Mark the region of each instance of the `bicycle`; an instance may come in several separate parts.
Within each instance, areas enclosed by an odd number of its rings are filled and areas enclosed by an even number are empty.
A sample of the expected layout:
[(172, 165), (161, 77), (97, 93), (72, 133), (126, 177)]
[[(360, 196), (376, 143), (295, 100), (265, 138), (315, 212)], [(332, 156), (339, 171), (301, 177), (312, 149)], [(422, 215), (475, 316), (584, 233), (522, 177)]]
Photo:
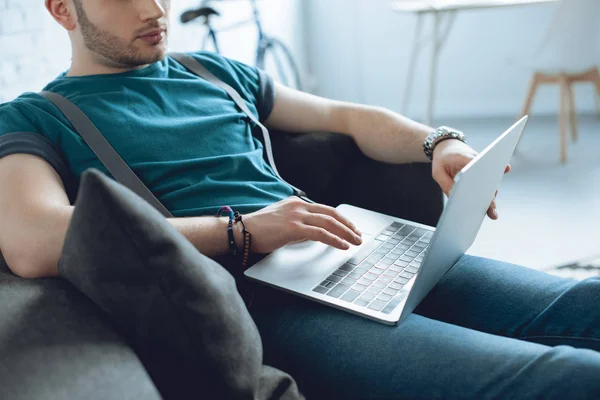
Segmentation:
[(263, 29), (262, 23), (256, 0), (249, 0), (252, 7), (252, 18), (245, 20), (236, 22), (228, 26), (218, 30), (213, 27), (212, 20), (221, 15), (218, 10), (210, 6), (210, 3), (216, 0), (203, 0), (199, 8), (187, 10), (181, 14), (180, 19), (183, 24), (189, 23), (198, 20), (206, 27), (207, 31), (202, 41), (202, 49), (206, 51), (208, 42), (210, 41), (215, 51), (220, 54), (220, 49), (217, 37), (217, 33), (227, 31), (252, 23), (256, 25), (258, 36), (258, 42), (255, 61), (255, 66), (260, 69), (265, 69), (268, 54), (272, 59), (277, 70), (277, 77), (285, 85), (302, 91), (302, 83), (299, 69), (288, 47), (280, 40), (265, 33)]

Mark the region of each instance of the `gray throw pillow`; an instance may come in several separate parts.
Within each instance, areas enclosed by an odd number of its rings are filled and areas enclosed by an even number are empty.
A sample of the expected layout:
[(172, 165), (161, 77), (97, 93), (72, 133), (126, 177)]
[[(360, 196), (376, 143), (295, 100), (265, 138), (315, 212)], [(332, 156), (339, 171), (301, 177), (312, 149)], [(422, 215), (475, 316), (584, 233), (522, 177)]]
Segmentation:
[(262, 345), (258, 331), (236, 288), (235, 280), (223, 267), (203, 255), (157, 211), (133, 192), (96, 170), (89, 170), (83, 173), (72, 219), (67, 233), (63, 252), (59, 265), (59, 273), (110, 315), (139, 356), (164, 399), (212, 398), (216, 399), (301, 398), (294, 381), (289, 375), (262, 365)]

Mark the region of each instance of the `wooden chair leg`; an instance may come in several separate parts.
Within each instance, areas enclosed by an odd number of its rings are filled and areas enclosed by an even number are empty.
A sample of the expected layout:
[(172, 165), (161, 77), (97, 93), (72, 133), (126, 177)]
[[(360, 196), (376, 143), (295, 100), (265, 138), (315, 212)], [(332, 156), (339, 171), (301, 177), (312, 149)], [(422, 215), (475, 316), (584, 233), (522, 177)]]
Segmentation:
[(565, 75), (559, 76), (560, 92), (559, 123), (560, 145), (560, 159), (561, 163), (566, 164), (568, 160), (567, 157), (567, 130), (568, 108), (568, 83)]
[(535, 73), (530, 82), (525, 102), (521, 112), (521, 117), (525, 116), (525, 115), (529, 114), (537, 89), (539, 85), (539, 79), (540, 77), (538, 73)]
[(596, 94), (595, 98), (596, 106), (596, 116), (600, 121), (600, 67), (596, 69), (594, 76), (594, 82), (596, 89)]
[[(528, 90), (523, 108), (522, 107), (520, 118), (524, 116), (529, 114), (537, 89), (540, 83), (540, 76), (538, 73), (534, 73), (534, 74), (530, 81)], [(518, 148), (519, 144), (522, 139), (523, 135), (522, 134), (517, 143), (515, 151)]]
[(568, 91), (567, 91), (569, 115), (570, 125), (571, 137), (573, 141), (577, 141), (578, 137), (577, 114), (575, 104), (573, 86), (573, 82), (568, 81), (568, 86)]

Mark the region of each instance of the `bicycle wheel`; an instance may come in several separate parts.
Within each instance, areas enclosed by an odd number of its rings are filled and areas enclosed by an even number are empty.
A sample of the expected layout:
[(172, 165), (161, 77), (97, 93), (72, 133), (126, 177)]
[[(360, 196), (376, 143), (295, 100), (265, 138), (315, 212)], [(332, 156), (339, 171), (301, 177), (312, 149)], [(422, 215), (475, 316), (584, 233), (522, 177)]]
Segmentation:
[(273, 38), (266, 39), (266, 45), (259, 47), (257, 54), (257, 67), (265, 70), (268, 60), (271, 60), (274, 65), (276, 73), (273, 78), (280, 80), (285, 85), (298, 90), (302, 90), (302, 84), (300, 72), (290, 50), (286, 47), (284, 43), (277, 39)]

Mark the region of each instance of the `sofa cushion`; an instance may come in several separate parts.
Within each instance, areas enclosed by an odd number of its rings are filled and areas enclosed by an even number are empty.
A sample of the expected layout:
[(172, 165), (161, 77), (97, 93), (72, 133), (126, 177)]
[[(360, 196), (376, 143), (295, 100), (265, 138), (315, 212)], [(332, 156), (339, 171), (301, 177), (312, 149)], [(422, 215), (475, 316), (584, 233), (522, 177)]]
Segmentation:
[(67, 233), (63, 252), (59, 265), (59, 273), (110, 315), (138, 354), (165, 399), (177, 399), (197, 397), (230, 399), (244, 398), (300, 398), (292, 378), (284, 373), (262, 366), (262, 345), (258, 331), (237, 290), (235, 280), (223, 267), (203, 255), (157, 211), (133, 192), (95, 170), (88, 170), (83, 174), (72, 220)]
[(94, 400), (117, 399), (161, 399), (160, 394), (137, 356), (123, 337), (116, 332), (108, 316), (87, 298), (62, 279), (22, 279), (12, 274), (6, 265), (0, 260), (0, 384), (0, 399), (23, 400), (45, 399), (50, 400), (79, 399)]

